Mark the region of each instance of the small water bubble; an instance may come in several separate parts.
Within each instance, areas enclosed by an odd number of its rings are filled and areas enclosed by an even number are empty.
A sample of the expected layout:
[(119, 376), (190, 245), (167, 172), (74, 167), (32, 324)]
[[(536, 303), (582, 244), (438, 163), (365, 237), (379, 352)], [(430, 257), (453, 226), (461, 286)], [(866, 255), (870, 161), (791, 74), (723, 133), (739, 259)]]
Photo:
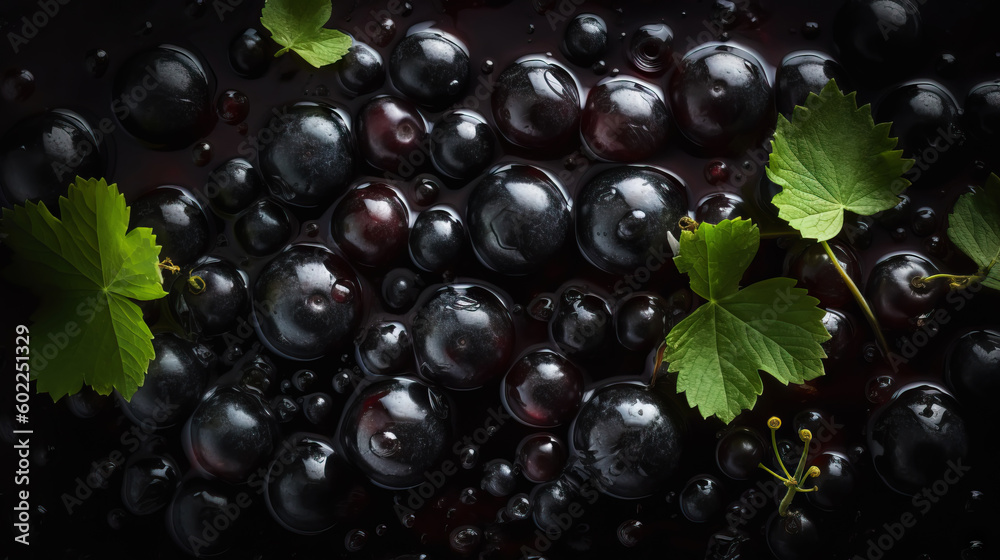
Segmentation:
[(324, 393), (316, 393), (305, 397), (303, 407), (303, 413), (307, 420), (314, 424), (321, 424), (328, 418), (332, 411), (333, 406), (331, 397)]
[(493, 60), (488, 59), (483, 62), (481, 69), (484, 74), (489, 74), (493, 72), (495, 68), (495, 64)]
[(192, 148), (192, 161), (196, 166), (201, 167), (206, 165), (212, 160), (212, 148), (210, 144), (206, 142), (198, 142)]
[(94, 49), (87, 52), (84, 59), (85, 65), (88, 71), (93, 77), (98, 78), (102, 77), (105, 73), (109, 64), (109, 57), (107, 52), (103, 49)]
[(407, 514), (401, 518), (401, 523), (404, 527), (408, 528), (412, 528), (414, 526), (416, 519), (415, 515), (411, 514)]
[(337, 279), (334, 284), (331, 294), (334, 301), (341, 304), (350, 303), (354, 298), (355, 287), (352, 281), (344, 279)]
[(643, 528), (643, 524), (637, 520), (627, 520), (618, 527), (617, 533), (619, 541), (624, 547), (634, 547), (639, 544), (642, 536)]
[(868, 363), (872, 363), (879, 357), (879, 352), (876, 346), (871, 343), (867, 343), (862, 350), (862, 355), (864, 360)]
[(384, 536), (387, 532), (389, 527), (385, 524), (380, 524), (375, 527), (375, 532), (377, 536)]
[(460, 496), (459, 498), (462, 503), (468, 505), (472, 505), (478, 501), (478, 492), (475, 488), (467, 487), (460, 492)]
[(35, 90), (35, 79), (33, 75), (30, 71), (23, 69), (11, 69), (5, 73), (0, 89), (3, 99), (10, 102), (19, 101), (23, 101), (29, 98)]
[(503, 459), (494, 459), (485, 465), (484, 470), (484, 475), (480, 483), (480, 487), (496, 497), (501, 497), (509, 495), (514, 489), (516, 485), (516, 477), (513, 466), (510, 462)]
[(355, 552), (359, 551), (364, 548), (364, 547), (367, 542), (368, 537), (366, 532), (360, 529), (355, 529), (350, 531), (349, 531), (345, 537), (345, 547), (348, 551)]
[(869, 380), (866, 387), (866, 396), (868, 400), (874, 404), (881, 404), (887, 401), (895, 391), (895, 382), (893, 378), (886, 375), (882, 375)]
[(452, 531), (449, 537), (449, 545), (454, 552), (463, 555), (467, 555), (473, 553), (481, 545), (483, 538), (482, 533), (479, 528), (469, 525), (465, 525), (456, 528)]
[(526, 518), (531, 513), (531, 502), (529, 496), (523, 493), (519, 493), (511, 497), (507, 504), (506, 509), (507, 515), (512, 519), (518, 520)]
[(469, 445), (460, 450), (459, 455), (460, 465), (465, 469), (472, 469), (477, 464), (479, 457), (478, 449), (474, 446)]
[(422, 206), (426, 206), (434, 203), (438, 198), (440, 191), (440, 186), (434, 181), (427, 179), (422, 179), (415, 184), (415, 198), (417, 203)]
[(317, 380), (317, 374), (311, 370), (303, 369), (295, 372), (292, 376), (292, 384), (297, 390), (303, 393), (310, 392)]
[(333, 376), (332, 383), (333, 389), (339, 394), (345, 394), (350, 390), (352, 383), (352, 376), (347, 370), (342, 370)]
[(801, 31), (802, 35), (805, 39), (812, 40), (818, 38), (821, 32), (821, 28), (819, 23), (811, 21), (804, 23)]
[(534, 319), (543, 322), (548, 322), (554, 313), (555, 307), (555, 303), (551, 297), (544, 295), (540, 295), (531, 300), (527, 307), (528, 315)]
[(395, 433), (383, 430), (372, 435), (369, 442), (369, 446), (372, 452), (379, 457), (386, 458), (394, 455), (400, 450), (400, 442)]
[(294, 400), (287, 396), (278, 396), (272, 401), (271, 406), (272, 410), (276, 413), (280, 422), (287, 422), (292, 420), (299, 410), (299, 406)]

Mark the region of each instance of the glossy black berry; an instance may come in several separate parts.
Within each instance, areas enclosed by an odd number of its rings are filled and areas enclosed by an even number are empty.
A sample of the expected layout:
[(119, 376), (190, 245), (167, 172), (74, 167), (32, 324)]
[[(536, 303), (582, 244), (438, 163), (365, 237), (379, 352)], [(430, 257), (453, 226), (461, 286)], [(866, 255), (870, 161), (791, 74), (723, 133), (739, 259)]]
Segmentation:
[(182, 266), (193, 262), (208, 250), (211, 242), (211, 228), (208, 220), (199, 203), (185, 192), (177, 188), (166, 186), (154, 190), (134, 201), (130, 208), (130, 228), (143, 227), (151, 228), (156, 238), (156, 243), (161, 246), (160, 259), (169, 258), (176, 266)]
[(571, 286), (562, 292), (550, 323), (550, 330), (553, 341), (558, 345), (560, 349), (570, 355), (582, 355), (593, 354), (602, 348), (613, 335), (612, 317), (610, 308), (605, 300), (599, 296)]
[[(961, 464), (969, 452), (971, 441), (959, 406), (951, 396), (936, 388), (922, 384), (905, 391), (874, 413), (868, 440), (876, 470), (886, 484), (893, 490), (908, 495), (914, 494), (931, 485)], [(959, 476), (966, 473), (958, 471)]]
[(337, 244), (353, 261), (370, 266), (382, 266), (389, 263), (407, 247), (408, 221), (409, 213), (396, 191), (385, 183), (372, 183), (359, 186), (349, 191), (337, 205), (332, 217), (331, 229), (333, 237)]
[(164, 45), (139, 52), (126, 60), (116, 76), (113, 89), (112, 107), (118, 120), (128, 132), (154, 148), (175, 149), (188, 145), (208, 133), (215, 124), (216, 116), (213, 106), (214, 88), (204, 63), (192, 53), (177, 46)]
[(263, 193), (263, 186), (257, 172), (247, 160), (240, 158), (235, 158), (227, 161), (218, 167), (211, 173), (203, 191), (213, 209), (222, 214), (236, 214), (246, 208)]
[(976, 140), (986, 142), (993, 147), (1000, 142), (1000, 84), (993, 82), (988, 82), (975, 86), (966, 97), (964, 108), (964, 127)]
[(225, 261), (211, 260), (181, 271), (174, 280), (168, 299), (171, 311), (175, 320), (183, 326), (186, 332), (196, 335), (212, 336), (224, 333), (236, 325), (237, 321), (245, 318), (248, 310), (249, 296), (246, 277), (239, 269)]
[(641, 352), (647, 352), (661, 343), (666, 335), (671, 323), (671, 311), (667, 302), (660, 296), (653, 294), (633, 294), (621, 301), (615, 313), (616, 317), (615, 322), (616, 331), (619, 342), (628, 349)]
[(288, 439), (268, 468), (264, 495), (268, 510), (275, 521), (289, 531), (306, 535), (320, 533), (349, 518), (356, 508), (354, 503), (364, 499), (364, 492), (353, 482), (351, 469), (326, 438), (315, 434), (298, 434)]
[(369, 372), (376, 375), (391, 375), (412, 371), (414, 362), (411, 337), (405, 326), (398, 322), (377, 322), (369, 326), (365, 331), (357, 349), (360, 364)]
[(318, 358), (347, 341), (361, 318), (362, 304), (361, 286), (356, 275), (346, 262), (323, 248), (311, 246), (294, 246), (273, 259), (261, 273), (254, 286), (253, 305), (259, 336), (276, 351), (288, 357), (301, 360)]
[(681, 431), (670, 405), (657, 393), (639, 385), (627, 384), (612, 384), (597, 390), (581, 409), (571, 433), (576, 455), (580, 462), (598, 482), (598, 489), (607, 495), (625, 498), (640, 498), (661, 489), (664, 483), (680, 463), (681, 449)]
[(405, 95), (418, 104), (439, 109), (456, 101), (465, 91), (468, 85), (470, 74), (470, 63), (467, 51), (452, 38), (430, 31), (422, 31), (406, 36), (395, 48), (390, 58), (389, 69), (393, 84)]
[(380, 54), (365, 43), (355, 42), (348, 52), (337, 64), (338, 74), (342, 83), (346, 89), (355, 95), (359, 95), (372, 92), (382, 86), (385, 80), (385, 70), (383, 60)]
[(777, 110), (790, 119), (794, 106), (805, 106), (809, 93), (819, 94), (830, 79), (834, 79), (842, 92), (854, 91), (843, 67), (837, 62), (825, 54), (809, 51), (794, 52), (786, 56), (777, 70), (775, 91)]
[(512, 318), (501, 300), (491, 291), (479, 286), (453, 285), (437, 290), (413, 317), (412, 332), (418, 367), (421, 374), (429, 380), (448, 388), (459, 389), (477, 388), (505, 372), (513, 351), (514, 329)]
[(951, 345), (946, 354), (945, 377), (948, 384), (954, 391), (957, 398), (968, 408), (977, 414), (986, 415), (993, 409), (993, 399), (1000, 389), (1000, 334), (987, 330), (976, 330), (961, 336)]
[(421, 213), (415, 221), (409, 235), (409, 251), (414, 264), (427, 271), (440, 271), (458, 261), (466, 244), (466, 235), (463, 223), (459, 216), (448, 208), (432, 208)]
[(549, 152), (567, 152), (577, 141), (581, 110), (578, 86), (568, 72), (561, 67), (540, 60), (530, 59), (512, 65), (503, 71), (497, 79), (491, 101), (494, 120), (499, 131), (509, 142), (523, 148), (542, 150)]
[(185, 427), (185, 449), (192, 465), (210, 475), (234, 483), (243, 482), (268, 460), (277, 443), (278, 431), (278, 419), (256, 395), (233, 387), (223, 387), (216, 390), (200, 403)]
[(361, 155), (372, 165), (380, 169), (404, 176), (409, 176), (426, 161), (425, 147), (426, 143), (426, 126), (422, 117), (413, 104), (406, 100), (390, 96), (382, 96), (372, 100), (361, 109), (358, 119), (357, 133), (358, 145)]
[(581, 14), (576, 16), (570, 21), (565, 30), (561, 47), (569, 60), (580, 66), (589, 66), (602, 57), (608, 48), (608, 33), (607, 26), (603, 19), (593, 14)]
[(69, 185), (78, 176), (85, 178), (99, 178), (104, 176), (106, 167), (106, 148), (103, 142), (99, 142), (94, 130), (85, 118), (75, 112), (63, 109), (56, 109), (21, 120), (5, 133), (0, 142), (0, 186), (3, 196), (9, 204), (23, 204), (27, 201), (44, 202), (53, 212), (58, 210), (58, 197), (66, 193)]
[(154, 429), (168, 428), (184, 421), (194, 409), (202, 395), (212, 371), (212, 355), (205, 349), (168, 332), (156, 334), (153, 340), (154, 359), (149, 362), (143, 385), (134, 393), (129, 401), (120, 398), (123, 412), (136, 424)]
[(882, 80), (897, 75), (921, 62), (925, 53), (924, 25), (922, 21), (918, 2), (911, 0), (848, 0), (841, 9), (834, 22), (834, 37), (845, 63), (867, 71), (867, 77)]
[(291, 223), (287, 212), (281, 205), (270, 200), (265, 199), (259, 201), (238, 217), (233, 225), (233, 231), (239, 245), (248, 253), (254, 256), (265, 256), (276, 252), (286, 245), (291, 234)]
[(950, 153), (955, 153), (959, 148), (955, 145), (964, 141), (964, 134), (959, 128), (959, 108), (952, 94), (936, 83), (922, 82), (902, 86), (889, 93), (880, 103), (875, 116), (877, 122), (892, 122), (891, 135), (899, 138), (899, 144), (906, 157), (919, 159), (925, 168), (943, 158)]
[(582, 114), (581, 133), (589, 149), (598, 157), (609, 161), (630, 162), (643, 160), (655, 154), (665, 143), (668, 133), (668, 114), (663, 102), (652, 89), (636, 81), (623, 79), (598, 85), (590, 91)]
[(229, 62), (236, 73), (246, 78), (258, 78), (264, 75), (269, 68), (270, 62), (273, 57), (269, 51), (266, 40), (255, 28), (249, 28), (242, 32), (233, 39), (229, 46)]
[(600, 173), (583, 186), (577, 197), (576, 220), (577, 238), (581, 251), (596, 267), (609, 272), (631, 274), (643, 266), (648, 273), (657, 270), (670, 255), (667, 233), (672, 231), (677, 235), (679, 219), (687, 214), (687, 196), (685, 187), (676, 179), (652, 168), (622, 166)]
[(686, 55), (669, 81), (670, 106), (674, 119), (683, 135), (695, 145), (715, 153), (741, 150), (759, 138), (772, 123), (773, 105), (771, 86), (760, 62), (750, 53), (737, 47), (722, 45), (707, 45), (693, 50)]
[(431, 134), (431, 154), (435, 167), (446, 176), (461, 179), (469, 179), (483, 171), (494, 158), (496, 138), (492, 129), (479, 114), (462, 111), (449, 114), (436, 123)]
[(473, 246), (479, 259), (493, 270), (506, 274), (523, 274), (538, 268), (550, 260), (560, 251), (570, 234), (571, 216), (569, 205), (563, 193), (543, 171), (532, 166), (512, 165), (489, 174), (478, 182), (467, 203), (467, 221)]
[(439, 467), (443, 455), (452, 445), (451, 406), (442, 394), (417, 381), (405, 378), (393, 378), (376, 382), (355, 393), (345, 409), (339, 432), (340, 440), (348, 460), (379, 485), (391, 488), (405, 488), (415, 486), (425, 480), (424, 472)]
[(293, 205), (311, 207), (330, 201), (340, 193), (352, 176), (354, 164), (354, 150), (350, 132), (342, 117), (329, 105), (310, 103), (300, 103), (276, 109), (277, 114), (271, 118), (268, 128), (258, 131), (258, 140), (262, 145), (258, 155), (260, 172), (272, 194)]
[(919, 256), (907, 254), (898, 254), (880, 261), (874, 268), (869, 278), (865, 294), (868, 301), (882, 325), (889, 329), (907, 330), (917, 327), (920, 320), (933, 312), (948, 290), (947, 280), (933, 280), (921, 283), (918, 279), (938, 274), (939, 270), (929, 261)]
[(553, 427), (567, 423), (574, 417), (581, 403), (584, 388), (582, 371), (561, 354), (548, 350), (536, 350), (525, 355), (518, 359), (506, 374), (502, 388), (504, 403), (515, 419), (526, 425), (534, 427)]

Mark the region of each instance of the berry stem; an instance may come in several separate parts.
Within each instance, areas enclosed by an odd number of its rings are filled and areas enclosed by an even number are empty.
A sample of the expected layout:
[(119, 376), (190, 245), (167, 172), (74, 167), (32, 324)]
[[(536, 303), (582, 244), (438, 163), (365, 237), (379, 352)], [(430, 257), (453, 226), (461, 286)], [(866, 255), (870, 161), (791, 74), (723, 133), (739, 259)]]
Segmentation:
[(189, 275), (187, 282), (188, 286), (188, 290), (193, 294), (197, 295), (205, 291), (207, 287), (205, 280), (201, 277), (197, 275)]
[(840, 264), (833, 252), (827, 241), (820, 241), (821, 244), (839, 274), (851, 292), (854, 298), (857, 302), (875, 334), (880, 349), (885, 357), (889, 355), (889, 347), (877, 319), (871, 309), (864, 297), (859, 290), (856, 285)]
[(928, 282), (941, 279), (945, 279), (949, 280), (949, 287), (954, 290), (966, 288), (969, 284), (982, 280), (986, 274), (964, 275), (955, 275), (942, 273), (924, 277), (915, 277), (911, 280), (911, 284), (914, 288), (921, 289), (926, 288)]
[(167, 270), (173, 273), (180, 271), (180, 267), (173, 264), (169, 257), (158, 263), (158, 266), (160, 269)]
[(806, 470), (809, 448), (812, 438), (812, 433), (807, 429), (799, 430), (799, 436), (804, 445), (794, 476), (790, 475), (781, 457), (776, 444), (775, 434), (782, 424), (779, 417), (771, 417), (767, 424), (771, 433), (772, 448), (780, 466), (787, 477), (783, 477), (760, 463), (757, 466), (772, 475), (782, 482), (787, 489), (785, 495), (779, 504), (778, 514), (783, 517), (788, 516), (788, 510), (796, 493), (811, 492), (818, 490), (817, 486), (805, 489), (800, 486), (806, 478), (813, 478), (820, 475), (820, 468), (813, 466)]

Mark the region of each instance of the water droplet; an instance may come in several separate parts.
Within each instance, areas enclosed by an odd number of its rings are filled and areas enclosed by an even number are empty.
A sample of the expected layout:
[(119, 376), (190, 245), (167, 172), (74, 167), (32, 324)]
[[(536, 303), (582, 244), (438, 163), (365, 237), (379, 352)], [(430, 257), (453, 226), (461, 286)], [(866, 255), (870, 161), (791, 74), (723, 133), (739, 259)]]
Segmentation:
[(485, 465), (484, 470), (484, 475), (480, 483), (480, 487), (496, 497), (508, 496), (514, 489), (516, 485), (516, 478), (512, 464), (508, 461), (501, 459), (494, 459)]
[(478, 493), (476, 489), (471, 487), (467, 487), (461, 491), (459, 500), (464, 504), (469, 505), (476, 503), (478, 500)]
[(345, 537), (345, 547), (348, 551), (355, 552), (359, 551), (366, 545), (368, 536), (365, 531), (358, 529), (350, 530)]
[(484, 74), (489, 74), (493, 72), (495, 68), (495, 64), (494, 61), (488, 59), (484, 61), (481, 69)]
[(457, 553), (463, 555), (467, 555), (473, 553), (480, 545), (482, 541), (482, 534), (479, 528), (469, 525), (466, 525), (455, 528), (451, 533), (449, 539), (449, 544), (452, 550)]
[(534, 319), (543, 322), (548, 322), (551, 318), (555, 309), (555, 304), (552, 297), (541, 295), (534, 298), (528, 305), (528, 315)]
[(109, 61), (108, 53), (102, 49), (94, 49), (87, 52), (85, 56), (85, 65), (88, 71), (93, 77), (98, 78), (102, 77), (105, 73), (108, 67)]
[(345, 394), (350, 390), (352, 382), (352, 376), (347, 370), (341, 370), (339, 373), (335, 374), (332, 381), (333, 389), (339, 394)]
[(353, 301), (355, 289), (353, 282), (345, 279), (337, 279), (334, 284), (331, 293), (331, 295), (334, 301), (341, 304), (349, 303)]
[(523, 519), (527, 517), (531, 510), (531, 503), (527, 494), (520, 493), (511, 497), (506, 506), (506, 512), (509, 517), (516, 520)]
[(212, 160), (212, 148), (210, 144), (206, 142), (198, 142), (192, 148), (192, 160), (194, 164), (199, 167), (207, 165)]
[(35, 90), (35, 79), (33, 75), (30, 71), (23, 69), (11, 69), (5, 73), (0, 89), (3, 99), (10, 102), (19, 101), (23, 101), (29, 98)]
[(383, 458), (391, 457), (399, 451), (400, 447), (400, 443), (398, 438), (392, 431), (381, 431), (376, 433), (370, 438), (369, 445), (372, 452), (376, 455)]
[(401, 518), (401, 523), (404, 527), (408, 528), (412, 528), (414, 525), (416, 520), (415, 515), (411, 514), (407, 514)]
[(383, 536), (387, 533), (388, 529), (387, 525), (385, 524), (380, 524), (375, 527), (375, 532), (377, 536)]
[(479, 457), (478, 449), (474, 446), (465, 446), (460, 452), (459, 457), (461, 466), (465, 469), (471, 469), (477, 464)]
[(627, 520), (618, 527), (617, 533), (619, 541), (623, 546), (631, 548), (639, 544), (643, 530), (643, 524), (637, 520)]

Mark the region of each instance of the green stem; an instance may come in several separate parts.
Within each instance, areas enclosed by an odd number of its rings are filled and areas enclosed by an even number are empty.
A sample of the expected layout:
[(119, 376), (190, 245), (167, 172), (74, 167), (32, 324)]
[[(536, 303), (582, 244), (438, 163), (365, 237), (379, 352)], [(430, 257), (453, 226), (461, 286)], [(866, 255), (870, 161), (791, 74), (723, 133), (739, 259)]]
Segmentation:
[(788, 230), (764, 231), (760, 231), (760, 238), (765, 239), (770, 239), (784, 237), (799, 237), (802, 235), (799, 231), (792, 229)]
[(914, 288), (921, 289), (926, 288), (927, 282), (942, 279), (950, 280), (949, 285), (952, 289), (961, 289), (967, 287), (969, 283), (982, 280), (986, 274), (964, 275), (956, 275), (941, 273), (923, 277), (915, 277), (911, 280), (911, 284)]
[(889, 347), (880, 327), (878, 321), (864, 297), (848, 274), (843, 269), (828, 243), (825, 241), (821, 241), (822, 246), (839, 274), (842, 278), (851, 292), (854, 298), (861, 308), (863, 313), (874, 331), (878, 344), (884, 356), (888, 356), (889, 352)]
[(783, 498), (779, 504), (778, 511), (779, 515), (783, 517), (787, 516), (789, 508), (796, 493), (795, 485), (790, 485), (792, 486), (788, 486), (786, 494)]

